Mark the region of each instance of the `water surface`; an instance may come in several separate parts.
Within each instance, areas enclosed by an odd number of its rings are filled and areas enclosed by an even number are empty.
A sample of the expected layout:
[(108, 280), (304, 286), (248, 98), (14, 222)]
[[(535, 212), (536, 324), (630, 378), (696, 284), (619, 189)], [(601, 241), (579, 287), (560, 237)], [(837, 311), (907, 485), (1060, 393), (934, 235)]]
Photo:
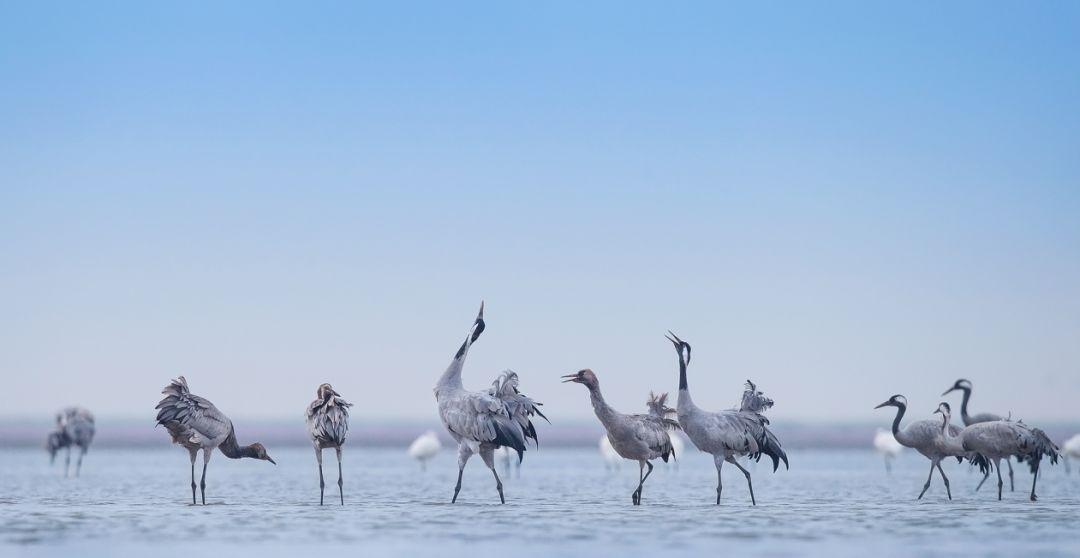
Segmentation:
[(0, 452), (0, 554), (26, 556), (108, 555), (121, 556), (189, 556), (194, 544), (200, 551), (288, 556), (314, 548), (393, 555), (472, 556), (476, 552), (508, 552), (515, 556), (593, 556), (597, 553), (635, 555), (672, 550), (774, 556), (811, 553), (843, 555), (975, 554), (989, 556), (1080, 554), (1080, 475), (1066, 476), (1062, 465), (1047, 469), (1040, 479), (1037, 504), (1026, 499), (1032, 475), (1017, 467), (1017, 490), (998, 503), (989, 481), (980, 494), (972, 492), (979, 476), (964, 465), (947, 464), (954, 500), (949, 502), (938, 477), (922, 502), (915, 499), (928, 471), (928, 461), (913, 453), (904, 454), (888, 477), (878, 457), (868, 451), (791, 451), (792, 470), (771, 473), (764, 462), (751, 466), (759, 505), (751, 507), (744, 478), (734, 467), (725, 466), (723, 504), (713, 506), (716, 474), (710, 456), (688, 451), (677, 467), (659, 465), (647, 483), (642, 507), (629, 505), (638, 474), (636, 465), (626, 461), (618, 471), (607, 471), (595, 450), (545, 448), (527, 453), (520, 475), (503, 473), (507, 505), (499, 505), (492, 477), (478, 458), (469, 463), (458, 504), (449, 505), (456, 473), (454, 452), (443, 451), (424, 472), (401, 451), (350, 447), (345, 454), (345, 507), (338, 505), (333, 452), (327, 452), (327, 505), (320, 508), (313, 451), (303, 448), (270, 449), (279, 466), (252, 460), (233, 461), (216, 454), (209, 467), (207, 506), (191, 506), (187, 452), (174, 447), (157, 450), (91, 450), (80, 479), (63, 479), (41, 450), (11, 449)]

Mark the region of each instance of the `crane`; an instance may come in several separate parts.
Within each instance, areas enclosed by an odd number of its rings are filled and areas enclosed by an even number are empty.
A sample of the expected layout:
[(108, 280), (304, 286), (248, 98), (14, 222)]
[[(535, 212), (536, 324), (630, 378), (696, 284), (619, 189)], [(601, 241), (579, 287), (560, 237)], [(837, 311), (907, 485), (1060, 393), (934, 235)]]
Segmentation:
[[(576, 373), (563, 376), (565, 382), (581, 383), (588, 389), (594, 412), (604, 428), (612, 447), (620, 457), (639, 462), (639, 483), (632, 495), (632, 505), (640, 505), (643, 485), (654, 467), (649, 461), (660, 457), (666, 463), (674, 455), (668, 431), (679, 429), (679, 423), (667, 417), (672, 410), (664, 406), (667, 395), (657, 396), (653, 395), (649, 401), (650, 413), (628, 415), (617, 411), (606, 403), (601, 392), (598, 379), (591, 369), (583, 369)], [(652, 409), (661, 414), (653, 414)]]
[[(973, 415), (969, 414), (968, 410), (968, 406), (971, 396), (973, 387), (971, 382), (966, 379), (959, 379), (949, 389), (942, 393), (942, 397), (954, 391), (962, 391), (961, 412), (961, 418), (964, 425), (969, 426), (979, 423), (1004, 420), (1007, 418), (997, 414), (986, 412)], [(1015, 490), (1013, 469), (1009, 458), (1004, 458), (1009, 471), (1010, 487), (1010, 492)], [(980, 490), (983, 484), (988, 477), (988, 470), (982, 480), (976, 487), (976, 492)]]
[(174, 442), (189, 451), (191, 466), (191, 484), (193, 503), (196, 504), (195, 461), (199, 450), (203, 451), (203, 467), (200, 488), (202, 504), (205, 505), (206, 470), (212, 452), (216, 447), (225, 456), (232, 459), (250, 458), (268, 461), (276, 465), (262, 444), (257, 442), (246, 446), (238, 445), (232, 421), (212, 404), (209, 400), (191, 393), (184, 376), (179, 376), (163, 389), (164, 397), (158, 404), (157, 424), (165, 427)]
[(338, 486), (341, 505), (343, 505), (342, 447), (345, 442), (349, 425), (348, 408), (353, 405), (345, 401), (329, 383), (324, 383), (317, 387), (316, 398), (306, 409), (306, 419), (309, 435), (314, 446), (319, 469), (320, 505), (323, 505), (325, 482), (324, 483), (322, 450), (328, 448), (335, 448), (339, 472)]
[(679, 389), (676, 407), (678, 422), (689, 439), (699, 450), (713, 455), (718, 477), (716, 504), (720, 503), (722, 488), (721, 468), (724, 462), (731, 463), (743, 473), (747, 481), (751, 497), (752, 505), (756, 505), (750, 472), (735, 460), (740, 456), (747, 456), (758, 461), (763, 453), (772, 459), (774, 473), (782, 459), (788, 469), (788, 458), (776, 436), (768, 429), (769, 422), (762, 412), (773, 405), (773, 401), (762, 394), (751, 381), (747, 381), (741, 404), (738, 409), (710, 412), (700, 408), (692, 401), (687, 382), (687, 369), (691, 356), (691, 346), (669, 330), (667, 339), (672, 342), (679, 356)]
[(539, 403), (520, 393), (518, 374), (508, 370), (499, 375), (488, 390), (482, 392), (465, 390), (461, 378), (464, 361), (469, 349), (486, 327), (483, 317), (484, 305), (482, 301), (479, 312), (464, 341), (437, 382), (434, 391), (441, 420), (458, 445), (458, 475), (452, 503), (456, 502), (460, 490), (464, 467), (472, 455), (479, 454), (494, 476), (501, 503), (505, 503), (502, 483), (495, 468), (494, 451), (501, 447), (509, 447), (516, 451), (520, 462), (526, 449), (525, 444), (530, 437), (538, 446), (537, 433), (531, 417), (536, 416), (547, 419), (539, 410)]

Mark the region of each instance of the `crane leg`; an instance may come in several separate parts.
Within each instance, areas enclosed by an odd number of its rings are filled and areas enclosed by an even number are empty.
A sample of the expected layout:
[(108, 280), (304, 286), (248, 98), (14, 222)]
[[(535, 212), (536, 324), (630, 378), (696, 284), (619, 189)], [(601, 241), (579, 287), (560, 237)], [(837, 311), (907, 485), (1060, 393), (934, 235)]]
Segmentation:
[(1037, 501), (1037, 497), (1035, 492), (1036, 484), (1039, 474), (1039, 466), (1037, 463), (1035, 473), (1033, 474), (1033, 478), (1032, 487), (1030, 495), (1030, 500), (1033, 502)]
[(71, 449), (69, 445), (66, 449), (65, 469), (64, 472), (65, 479), (69, 476), (70, 463), (71, 457)]
[(191, 467), (191, 487), (192, 493), (193, 505), (197, 505), (196, 494), (196, 490), (197, 486), (195, 480), (195, 465), (197, 453), (197, 450), (189, 450), (190, 455)]
[(80, 448), (80, 453), (77, 459), (75, 476), (79, 478), (81, 471), (81, 464), (86, 452), (86, 448)]
[(490, 467), (496, 481), (496, 487), (502, 504), (505, 504), (505, 500), (502, 483), (498, 475), (495, 467)]
[(473, 452), (465, 445), (459, 445), (458, 460), (459, 471), (453, 497), (451, 503), (455, 503), (461, 488), (462, 479), (464, 467), (471, 456)]
[(888, 475), (891, 475), (892, 469), (891, 459), (888, 455), (884, 458), (885, 464), (885, 468)]
[(1010, 483), (1010, 492), (1015, 491), (1014, 480), (1014, 475), (1013, 468), (1011, 464), (1011, 459), (1005, 459), (1008, 466)]
[(936, 463), (935, 461), (931, 461), (930, 469), (930, 473), (922, 491), (917, 499), (921, 500), (927, 490), (930, 486), (932, 477)]
[(983, 478), (982, 479), (978, 484), (975, 491), (978, 492), (981, 487), (985, 483), (989, 476), (990, 472), (986, 471)]
[(732, 455), (725, 460), (736, 466), (744, 475), (747, 481), (752, 501), (752, 505), (756, 506), (756, 501), (753, 489), (752, 483), (751, 476), (748, 470), (741, 466)]
[(949, 480), (945, 474), (939, 462), (937, 464), (937, 468), (945, 484), (949, 500), (952, 500)]
[[(633, 505), (640, 505), (644, 483), (655, 467), (647, 460), (639, 461), (640, 465), (639, 478), (639, 483), (638, 487), (632, 496)], [(646, 472), (644, 470), (646, 466), (649, 468)], [(643, 477), (641, 474), (642, 470), (644, 473)]]
[(505, 501), (502, 482), (497, 473), (497, 465), (495, 461), (495, 453), (496, 448), (482, 447), (480, 450), (480, 455), (485, 464), (492, 472), (495, 478), (497, 491), (500, 497), (501, 504), (505, 504)]
[(200, 489), (201, 501), (202, 505), (205, 505), (205, 489), (206, 485), (205, 480), (208, 462), (210, 457), (211, 450), (208, 448), (204, 449), (203, 456), (203, 467), (202, 476), (200, 482)]
[(722, 476), (721, 471), (724, 460), (720, 455), (714, 455), (714, 462), (716, 467), (717, 473), (718, 482), (716, 492), (716, 504), (719, 505), (721, 500), (722, 488)]
[(998, 483), (998, 497), (999, 501), (1002, 500), (1002, 494), (1003, 482), (1001, 474), (1000, 460), (996, 460), (995, 465), (997, 469)]
[(323, 505), (324, 501), (324, 495), (325, 485), (323, 469), (322, 449), (318, 447), (315, 449), (319, 471), (320, 500), (320, 505)]
[(337, 446), (336, 451), (339, 473), (338, 485), (339, 487), (339, 494), (341, 505), (345, 504), (344, 503), (343, 496), (343, 486), (342, 463), (342, 449)]

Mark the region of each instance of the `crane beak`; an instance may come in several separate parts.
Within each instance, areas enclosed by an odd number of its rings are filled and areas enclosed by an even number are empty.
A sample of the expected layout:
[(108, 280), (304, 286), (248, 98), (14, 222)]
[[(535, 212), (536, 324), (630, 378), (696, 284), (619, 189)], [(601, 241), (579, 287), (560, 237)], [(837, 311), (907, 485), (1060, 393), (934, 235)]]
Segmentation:
[(341, 397), (341, 395), (335, 390), (331, 390), (333, 395), (337, 397)]
[(882, 403), (873, 408), (875, 409), (879, 409), (883, 407), (888, 406), (892, 404), (891, 400)]
[(664, 336), (670, 341), (677, 347), (681, 348), (683, 341), (679, 338), (672, 332), (668, 329), (667, 335)]
[(267, 456), (266, 460), (270, 462), (275, 465), (276, 465), (276, 463), (273, 459), (268, 456)]
[(950, 388), (941, 394), (943, 396), (947, 395), (952, 392), (956, 390), (957, 389), (955, 386)]
[(484, 301), (482, 301), (480, 307), (477, 318), (477, 322), (483, 319), (484, 305)]
[(576, 374), (570, 374), (562, 376), (564, 379), (562, 383), (566, 383), (571, 382), (580, 383), (580, 377)]

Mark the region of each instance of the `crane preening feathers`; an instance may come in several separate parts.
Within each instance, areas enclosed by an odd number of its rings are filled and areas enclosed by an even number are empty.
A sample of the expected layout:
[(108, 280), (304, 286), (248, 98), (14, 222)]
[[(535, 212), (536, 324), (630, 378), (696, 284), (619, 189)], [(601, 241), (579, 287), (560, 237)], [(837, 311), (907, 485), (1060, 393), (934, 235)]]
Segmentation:
[(230, 459), (251, 458), (269, 461), (274, 464), (263, 445), (257, 442), (247, 446), (238, 445), (232, 421), (208, 400), (190, 392), (185, 378), (181, 375), (164, 388), (162, 392), (165, 396), (158, 404), (157, 424), (166, 427), (174, 443), (182, 446), (189, 451), (191, 463), (191, 484), (193, 503), (196, 504), (196, 486), (194, 474), (194, 466), (198, 451), (203, 450), (203, 469), (200, 485), (202, 502), (205, 506), (205, 482), (207, 465), (213, 450), (217, 448)]
[(547, 420), (539, 410), (539, 403), (520, 393), (518, 374), (508, 370), (496, 378), (491, 388), (485, 391), (471, 391), (464, 389), (461, 378), (464, 361), (471, 346), (485, 329), (483, 314), (485, 304), (481, 303), (480, 310), (463, 343), (454, 356), (449, 366), (439, 379), (434, 389), (441, 421), (458, 444), (458, 465), (459, 471), (452, 501), (455, 502), (460, 491), (464, 467), (472, 454), (479, 454), (494, 476), (501, 503), (505, 503), (502, 483), (495, 469), (494, 451), (501, 447), (508, 447), (516, 451), (520, 462), (523, 458), (527, 440), (531, 439), (537, 445), (537, 434), (531, 418), (535, 415)]
[(316, 398), (306, 409), (306, 419), (309, 435), (315, 448), (319, 470), (320, 492), (320, 505), (323, 505), (325, 483), (323, 473), (322, 449), (335, 448), (339, 472), (338, 486), (341, 503), (343, 505), (342, 447), (347, 436), (349, 416), (347, 409), (353, 405), (345, 401), (329, 383), (323, 383), (317, 389)]

